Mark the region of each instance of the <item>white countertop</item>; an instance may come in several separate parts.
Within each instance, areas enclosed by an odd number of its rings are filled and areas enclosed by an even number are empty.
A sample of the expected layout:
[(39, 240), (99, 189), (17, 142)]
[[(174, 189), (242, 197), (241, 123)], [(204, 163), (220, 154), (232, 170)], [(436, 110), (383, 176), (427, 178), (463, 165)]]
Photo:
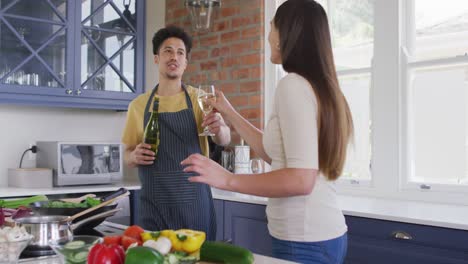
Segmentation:
[[(468, 230), (468, 206), (420, 202), (414, 201), (396, 200), (359, 196), (339, 195), (338, 200), (345, 215), (362, 217), (392, 221), (434, 226), (441, 227)], [(262, 204), (267, 204), (267, 198), (234, 193), (221, 190), (213, 189), (213, 198), (218, 199), (247, 203)]]
[(73, 186), (62, 187), (44, 188), (28, 188), (6, 187), (0, 187), (0, 198), (17, 197), (23, 196), (38, 195), (64, 194), (75, 193), (88, 193), (99, 192), (114, 191), (122, 187), (124, 187), (129, 190), (137, 190), (141, 188), (140, 183), (135, 181), (125, 181), (117, 184), (101, 185), (95, 185)]
[(394, 200), (368, 197), (350, 196), (348, 195), (344, 196), (340, 195), (339, 200), (342, 210), (345, 215), (364, 217), (384, 220), (401, 222), (441, 227), (465, 230), (468, 230), (468, 206), (437, 203), (420, 202), (416, 201)]
[[(339, 195), (338, 200), (345, 215), (364, 217), (385, 220), (417, 224), (441, 227), (459, 229), (468, 231), (468, 206), (431, 203), (412, 201), (396, 200), (359, 196)], [(24, 188), (0, 187), (0, 198), (24, 196), (43, 194), (90, 193), (96, 192), (113, 191), (121, 187), (124, 187), (130, 190), (136, 190), (140, 189), (140, 183), (135, 181), (126, 181), (119, 184), (111, 185), (98, 185), (67, 187), (43, 188), (38, 189)], [(213, 187), (213, 197), (216, 199), (239, 202), (257, 204), (267, 204), (267, 198), (236, 193), (215, 189)]]
[[(254, 264), (294, 264), (294, 262), (287, 261), (256, 254), (254, 254)], [(61, 264), (60, 258), (56, 256), (53, 256), (49, 257), (43, 257), (32, 259), (30, 259), (20, 260), (19, 263), (50, 264)], [(207, 262), (202, 262), (205, 263)]]

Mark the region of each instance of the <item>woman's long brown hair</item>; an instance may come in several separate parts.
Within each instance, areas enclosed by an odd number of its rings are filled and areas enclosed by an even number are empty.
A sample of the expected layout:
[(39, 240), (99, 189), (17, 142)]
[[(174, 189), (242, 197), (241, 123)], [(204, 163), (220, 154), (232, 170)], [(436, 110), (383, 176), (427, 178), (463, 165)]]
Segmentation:
[(330, 180), (335, 180), (341, 175), (344, 165), (349, 141), (353, 134), (353, 123), (351, 113), (345, 97), (340, 89), (335, 68), (328, 20), (325, 12), (321, 5), (312, 0), (288, 0), (277, 9), (274, 19), (274, 25), (279, 31), (282, 64), (285, 71), (299, 74), (310, 83), (317, 98), (318, 106), (317, 116), (319, 153), (319, 170)]

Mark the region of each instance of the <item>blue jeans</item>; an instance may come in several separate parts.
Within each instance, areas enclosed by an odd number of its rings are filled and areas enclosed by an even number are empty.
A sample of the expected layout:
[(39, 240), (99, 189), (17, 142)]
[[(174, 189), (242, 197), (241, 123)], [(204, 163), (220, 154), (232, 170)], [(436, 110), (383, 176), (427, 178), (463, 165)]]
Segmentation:
[(273, 253), (273, 257), (301, 263), (322, 264), (343, 264), (347, 250), (347, 233), (337, 238), (329, 240), (316, 242), (299, 242), (280, 240), (272, 237), (273, 241), (272, 245)]

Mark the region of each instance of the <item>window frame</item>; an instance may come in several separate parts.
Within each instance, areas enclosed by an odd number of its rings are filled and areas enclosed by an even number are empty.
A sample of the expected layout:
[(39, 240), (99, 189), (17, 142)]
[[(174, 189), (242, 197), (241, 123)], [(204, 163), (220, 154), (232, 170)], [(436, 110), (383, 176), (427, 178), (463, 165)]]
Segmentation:
[(410, 102), (411, 102), (411, 84), (412, 80), (411, 71), (421, 70), (429, 68), (436, 68), (441, 69), (445, 67), (452, 67), (462, 65), (468, 66), (468, 54), (455, 56), (420, 60), (413, 59), (411, 54), (415, 54), (415, 49), (416, 37), (410, 32), (414, 32), (416, 23), (415, 20), (416, 10), (415, 0), (407, 0), (402, 2), (402, 15), (401, 19), (403, 36), (401, 46), (402, 54), (401, 52), (402, 60), (401, 66), (402, 82), (402, 94), (401, 98), (402, 102), (402, 143), (401, 160), (402, 166), (401, 185), (401, 189), (412, 192), (416, 191), (435, 192), (456, 192), (468, 194), (468, 185), (464, 184), (432, 183), (421, 181), (412, 181), (414, 167), (411, 161), (413, 156), (413, 150), (411, 140), (414, 134), (412, 130), (412, 114)]
[[(462, 186), (432, 184), (429, 190), (408, 181), (410, 174), (408, 143), (410, 139), (408, 109), (409, 109), (407, 93), (409, 86), (409, 68), (431, 65), (462, 63), (468, 63), (468, 56), (417, 62), (409, 62), (407, 48), (414, 47), (408, 35), (411, 30), (407, 30), (408, 20), (408, 13), (414, 10), (414, 0), (376, 0), (374, 18), (374, 54), (371, 65), (368, 69), (337, 71), (338, 75), (345, 74), (361, 73), (366, 70), (370, 70), (371, 77), (370, 98), (370, 113), (372, 122), (371, 144), (372, 148), (371, 165), (371, 181), (357, 183), (345, 178), (336, 182), (338, 194), (369, 196), (379, 198), (459, 204), (468, 205), (468, 188)], [(270, 63), (270, 45), (265, 40), (265, 103), (264, 108), (265, 118), (271, 114), (271, 104), (277, 82), (281, 76), (279, 67)], [(276, 4), (284, 0), (269, 1), (265, 0), (265, 39), (267, 39), (270, 28), (270, 22), (274, 15)]]

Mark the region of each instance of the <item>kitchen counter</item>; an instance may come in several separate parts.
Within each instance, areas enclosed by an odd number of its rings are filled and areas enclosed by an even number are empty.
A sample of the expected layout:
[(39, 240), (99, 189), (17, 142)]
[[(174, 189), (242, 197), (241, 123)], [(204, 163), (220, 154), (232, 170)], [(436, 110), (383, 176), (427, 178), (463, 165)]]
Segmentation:
[(129, 190), (136, 190), (141, 189), (141, 184), (137, 181), (125, 181), (116, 184), (102, 185), (89, 185), (60, 187), (44, 188), (28, 188), (6, 187), (0, 187), (0, 198), (18, 197), (22, 196), (39, 195), (66, 194), (75, 193), (89, 193), (100, 192), (113, 191), (117, 190), (122, 187), (124, 187)]
[[(30, 259), (20, 260), (19, 263), (44, 264), (61, 264), (60, 260), (57, 256), (53, 256), (51, 257), (42, 257)], [(293, 264), (294, 262), (287, 261), (279, 259), (264, 256), (256, 254), (254, 254), (254, 263), (257, 264)], [(209, 264), (206, 262), (197, 262), (200, 264)]]
[[(432, 203), (400, 200), (394, 200), (361, 196), (339, 195), (338, 199), (344, 214), (346, 215), (401, 222), (465, 230), (468, 230), (468, 206)], [(125, 181), (119, 184), (109, 185), (96, 185), (69, 187), (41, 188), (40, 189), (24, 188), (0, 187), (0, 198), (4, 198), (44, 194), (89, 193), (95, 192), (114, 191), (121, 187), (124, 187), (130, 190), (139, 190), (141, 187), (139, 181)], [(230, 192), (213, 188), (213, 198), (222, 200), (265, 205), (268, 200), (267, 198)]]

